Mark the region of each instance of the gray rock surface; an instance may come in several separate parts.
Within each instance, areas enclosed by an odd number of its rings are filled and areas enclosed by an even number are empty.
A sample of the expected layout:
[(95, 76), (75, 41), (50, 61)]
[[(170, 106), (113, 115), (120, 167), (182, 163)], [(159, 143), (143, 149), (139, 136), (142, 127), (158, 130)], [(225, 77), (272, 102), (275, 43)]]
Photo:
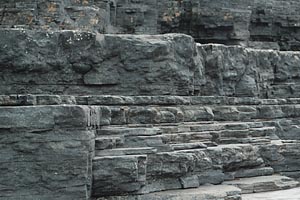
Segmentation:
[(192, 36), (199, 42), (205, 43), (242, 44), (257, 48), (266, 48), (288, 50), (299, 50), (299, 15), (297, 11), (300, 7), (300, 2), (293, 0), (226, 0), (221, 2), (204, 0), (191, 0), (179, 1), (175, 0), (165, 1), (154, 0), (140, 1), (106, 0), (58, 0), (49, 2), (44, 0), (21, 0), (11, 1), (5, 0), (0, 2), (0, 8), (1, 16), (0, 27), (22, 27), (28, 29), (40, 29), (63, 30), (77, 29), (93, 31), (103, 33), (157, 34), (175, 32), (188, 34)]
[(155, 36), (109, 35), (92, 34), (88, 32), (68, 31), (59, 32), (29, 31), (17, 29), (13, 30), (0, 30), (1, 60), (1, 85), (0, 90), (2, 94), (82, 94), (107, 94), (148, 95), (175, 94), (186, 95), (193, 94), (195, 81), (201, 79), (202, 65), (194, 42), (191, 37), (180, 34), (175, 34)]
[[(112, 156), (118, 155), (125, 158), (129, 155), (146, 155), (146, 178), (142, 186), (133, 193), (137, 194), (184, 188), (195, 188), (207, 183), (218, 184), (229, 181), (232, 185), (237, 179), (246, 180), (254, 180), (250, 183), (244, 183), (249, 190), (255, 186), (255, 191), (263, 191), (284, 189), (297, 186), (298, 182), (282, 176), (276, 176), (277, 179), (272, 176), (274, 172), (289, 176), (297, 179), (299, 175), (298, 162), (299, 153), (298, 149), (299, 145), (298, 141), (284, 140), (278, 140), (280, 136), (284, 139), (294, 137), (277, 124), (282, 121), (282, 117), (291, 118), (296, 116), (297, 99), (267, 99), (222, 97), (218, 98), (210, 97), (175, 97), (170, 101), (170, 96), (160, 98), (148, 96), (131, 97), (125, 96), (98, 96), (96, 101), (96, 97), (90, 96), (93, 106), (104, 103), (107, 109), (116, 109), (119, 102), (125, 113), (126, 123), (103, 127), (97, 131), (98, 137), (95, 145), (99, 147), (96, 153), (99, 157)], [(167, 111), (173, 113), (174, 117), (166, 123), (162, 117)], [(112, 175), (119, 172), (119, 168), (113, 167), (105, 172)], [(138, 109), (140, 113), (134, 115), (134, 121), (130, 120), (131, 109)], [(178, 113), (183, 113), (183, 121), (178, 122), (174, 110)], [(288, 120), (284, 123), (293, 125), (297, 124), (297, 120)], [(202, 114), (210, 110), (212, 118), (206, 117)], [(153, 115), (149, 115), (149, 112), (141, 112), (143, 109), (152, 111)], [(123, 194), (131, 187), (127, 184)], [(96, 174), (99, 179), (104, 177), (100, 174)], [(101, 191), (96, 196), (101, 196)], [(197, 109), (203, 111), (197, 113)], [(198, 115), (202, 117), (190, 117)], [(134, 179), (135, 175), (129, 175)], [(104, 188), (98, 188), (99, 192)], [(170, 106), (165, 103), (170, 102)]]
[[(12, 1), (5, 0), (0, 2), (0, 169), (0, 200), (33, 199), (115, 199), (230, 200), (241, 200), (241, 194), (299, 187), (300, 173), (300, 148), (299, 137), (300, 117), (299, 52), (253, 49), (258, 48), (289, 50), (299, 49), (299, 2), (278, 0), (264, 1), (228, 0), (222, 1), (192, 0), (180, 1), (66, 0), (46, 1), (42, 0)], [(164, 33), (177, 32), (189, 34), (144, 35), (100, 34), (105, 33)], [(201, 45), (194, 41), (244, 45), (252, 48), (211, 44)]]
[(204, 69), (206, 81), (203, 87), (200, 91), (200, 95), (216, 95), (214, 94), (229, 96), (257, 96), (263, 98), (297, 97), (293, 95), (298, 95), (297, 88), (298, 70), (297, 66), (299, 61), (299, 54), (294, 52), (284, 52), (247, 49), (242, 47), (232, 47), (213, 45), (199, 45), (198, 47), (204, 58)]
[(104, 198), (99, 198), (96, 200), (196, 200), (194, 199), (201, 200), (241, 200), (241, 193), (240, 189), (236, 188), (237, 187), (222, 185), (218, 185), (220, 186), (203, 186), (197, 189), (175, 190), (150, 194), (143, 195), (139, 196), (120, 196)]
[(287, 177), (274, 175), (272, 176), (264, 176), (249, 178), (245, 178), (231, 181), (225, 182), (222, 184), (228, 185), (232, 185), (237, 187), (241, 189), (243, 194), (252, 193), (256, 193), (269, 191), (273, 191), (287, 189), (294, 188), (294, 187), (299, 185), (299, 182), (295, 181), (292, 179)]
[(147, 158), (144, 154), (139, 156), (112, 156), (96, 157), (93, 161), (93, 196), (104, 196), (114, 194), (114, 195), (130, 193), (137, 191), (139, 191), (142, 186), (145, 185), (146, 177), (146, 160)]
[(93, 130), (86, 129), (90, 123), (89, 109), (84, 106), (30, 106), (26, 107), (0, 107), (0, 166), (1, 170), (0, 183), (0, 199), (14, 200), (19, 199), (59, 199), (63, 200), (72, 199), (85, 199), (89, 198), (91, 192), (92, 176), (92, 161), (94, 149), (94, 142), (95, 134)]
[[(1, 67), (0, 92), (4, 94), (40, 94), (38, 101), (43, 101), (43, 94), (75, 94), (80, 95), (95, 94), (136, 95), (173, 95), (186, 96), (190, 95), (215, 96), (255, 97), (264, 98), (299, 98), (299, 74), (298, 65), (300, 57), (299, 52), (284, 52), (268, 50), (256, 50), (237, 46), (209, 45), (197, 45), (191, 37), (180, 34), (154, 35), (103, 35), (86, 32), (70, 31), (57, 32), (45, 31), (33, 31), (17, 29), (11, 30), (2, 30), (0, 32), (1, 55), (0, 60)], [(98, 99), (94, 97), (81, 99), (91, 104), (101, 103), (134, 102), (138, 101), (142, 104), (149, 100), (135, 97), (124, 99), (116, 98)], [(178, 113), (175, 109), (162, 112), (162, 117), (166, 123), (175, 118)], [(206, 118), (211, 118), (211, 112), (203, 110), (193, 111), (187, 113), (192, 117), (202, 116)], [(170, 98), (164, 104), (175, 104), (184, 100), (184, 98)], [(150, 116), (156, 113), (151, 109), (142, 111), (137, 108), (131, 115), (136, 115), (141, 112), (148, 112)], [(161, 104), (159, 96), (150, 101)], [(73, 99), (62, 99), (61, 102), (74, 101)], [(59, 100), (52, 96), (53, 105)], [(116, 115), (117, 110), (111, 114)]]
[(275, 172), (295, 172), (300, 171), (298, 161), (299, 163), (299, 155), (298, 157), (299, 149), (299, 141), (295, 140), (297, 141), (275, 141), (271, 144), (264, 146), (262, 146), (260, 150), (261, 152), (260, 154), (263, 156), (265, 161), (273, 168)]
[(242, 199), (245, 200), (287, 200), (285, 199), (292, 200), (298, 200), (299, 198), (300, 193), (300, 189), (298, 188), (294, 188), (296, 189), (292, 189), (281, 191), (269, 192), (253, 194), (248, 194), (242, 195)]

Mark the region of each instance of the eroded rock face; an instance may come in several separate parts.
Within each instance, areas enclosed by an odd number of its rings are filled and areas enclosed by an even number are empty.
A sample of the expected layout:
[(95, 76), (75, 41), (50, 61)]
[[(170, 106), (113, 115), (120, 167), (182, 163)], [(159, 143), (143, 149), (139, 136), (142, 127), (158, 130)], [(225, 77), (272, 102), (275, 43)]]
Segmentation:
[[(0, 63), (1, 69), (0, 90), (2, 94), (78, 94), (82, 95), (93, 94), (138, 95), (176, 95), (185, 96), (189, 95), (212, 96), (254, 97), (267, 98), (290, 98), (299, 97), (299, 73), (300, 52), (287, 52), (268, 50), (256, 50), (239, 46), (209, 45), (196, 44), (192, 37), (180, 34), (152, 35), (105, 35), (74, 31), (53, 32), (49, 31), (32, 31), (16, 29), (12, 30), (0, 30), (1, 37), (0, 41), (1, 49)], [(164, 115), (166, 122), (173, 117), (169, 114), (177, 111), (169, 111)]]
[(102, 35), (85, 32), (70, 31), (56, 32), (10, 30), (1, 30), (1, 67), (1, 93), (45, 93), (68, 94), (121, 94), (134, 95), (143, 94), (147, 95), (154, 94), (173, 94), (188, 95), (194, 93), (194, 84), (202, 78), (202, 64), (194, 42), (191, 37), (180, 34), (175, 34), (155, 36), (111, 35)]
[(1, 107), (0, 116), (1, 120), (0, 125), (0, 158), (1, 173), (0, 182), (0, 199), (88, 199), (91, 193), (92, 175), (92, 161), (94, 149), (94, 141), (95, 135), (94, 131), (86, 128), (90, 126), (90, 120), (89, 108), (82, 106), (30, 106), (26, 107)]
[(2, 10), (1, 27), (23, 27), (27, 29), (41, 29), (64, 30), (76, 29), (87, 30), (103, 33), (157, 34), (164, 33), (183, 33), (191, 35), (199, 42), (204, 43), (241, 44), (256, 48), (278, 49), (285, 50), (299, 50), (299, 15), (297, 12), (300, 7), (300, 2), (293, 0), (286, 1), (282, 0), (227, 0), (219, 2), (204, 0), (187, 0), (183, 1), (177, 0), (164, 1), (154, 0), (131, 1), (117, 0), (59, 0), (50, 2), (43, 0), (22, 0), (10, 1), (6, 0), (0, 2), (0, 12)]
[(268, 50), (257, 50), (234, 46), (229, 47), (221, 45), (198, 45), (199, 51), (202, 54), (204, 62), (205, 82), (200, 90), (202, 95), (212, 95), (239, 96), (256, 96), (262, 98), (296, 97), (298, 94), (299, 87), (297, 83), (299, 78), (298, 66), (300, 55), (298, 52), (284, 52)]
[[(92, 198), (109, 199), (186, 199), (205, 198), (241, 200), (241, 193), (258, 192), (296, 187), (299, 183), (291, 178), (300, 179), (299, 158), (299, 119), (300, 92), (299, 69), (300, 53), (269, 50), (258, 50), (237, 46), (228, 46), (212, 44), (205, 45), (197, 44), (193, 38), (204, 43), (212, 42), (247, 45), (253, 47), (289, 50), (298, 48), (298, 16), (299, 2), (278, 0), (266, 1), (227, 0), (223, 1), (190, 0), (184, 1), (143, 1), (103, 0), (12, 1), (5, 0), (0, 3), (3, 7), (0, 27), (16, 26), (20, 28), (0, 30), (0, 155), (0, 169), (3, 174), (0, 178), (0, 199), (88, 199)], [(177, 32), (189, 34), (144, 35), (100, 34), (105, 33), (164, 33)], [(230, 186), (219, 186), (220, 191), (215, 193), (215, 186), (208, 187), (203, 184), (220, 184), (224, 182)], [(283, 7), (289, 7), (287, 14), (281, 11)], [(88, 31), (72, 31), (68, 29), (79, 29)], [(189, 189), (182, 193), (179, 189)]]
[(1, 21), (1, 27), (22, 27), (28, 29), (42, 29), (63, 30), (78, 29), (104, 31), (108, 25), (108, 11), (105, 2), (101, 1), (85, 0), (58, 0), (54, 1), (38, 0), (18, 0), (14, 1), (4, 0), (0, 4), (2, 14)]

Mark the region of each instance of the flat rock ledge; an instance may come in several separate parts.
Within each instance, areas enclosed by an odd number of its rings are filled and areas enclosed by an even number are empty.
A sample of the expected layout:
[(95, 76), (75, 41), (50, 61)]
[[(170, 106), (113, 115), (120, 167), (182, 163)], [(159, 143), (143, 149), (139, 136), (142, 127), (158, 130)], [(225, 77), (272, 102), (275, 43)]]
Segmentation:
[(173, 190), (149, 194), (137, 196), (119, 196), (104, 198), (106, 197), (99, 198), (96, 200), (241, 200), (241, 190), (238, 188), (233, 186), (225, 185), (210, 185), (206, 186), (202, 186), (198, 188), (194, 189), (177, 190)]
[(257, 193), (261, 192), (272, 191), (288, 189), (295, 187), (300, 183), (288, 177), (276, 175), (272, 175), (274, 176), (263, 176), (248, 178), (244, 178), (226, 182), (222, 183), (226, 185), (226, 184), (236, 186), (241, 189), (243, 194), (252, 193)]
[(296, 188), (292, 189), (281, 191), (266, 192), (262, 193), (250, 194), (242, 195), (242, 199), (245, 200), (299, 200), (300, 196), (300, 188)]

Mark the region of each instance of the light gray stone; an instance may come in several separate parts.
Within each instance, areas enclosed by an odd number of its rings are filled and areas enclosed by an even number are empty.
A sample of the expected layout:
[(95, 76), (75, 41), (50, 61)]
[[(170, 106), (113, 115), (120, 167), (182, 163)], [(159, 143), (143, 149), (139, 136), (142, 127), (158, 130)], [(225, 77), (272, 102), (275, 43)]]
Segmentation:
[(252, 193), (266, 192), (268, 191), (281, 190), (293, 188), (298, 186), (299, 182), (293, 180), (293, 179), (287, 177), (276, 175), (272, 175), (274, 176), (263, 176), (251, 178), (245, 178), (237, 180), (225, 182), (223, 184), (227, 185), (231, 185), (239, 187), (242, 191), (243, 194)]

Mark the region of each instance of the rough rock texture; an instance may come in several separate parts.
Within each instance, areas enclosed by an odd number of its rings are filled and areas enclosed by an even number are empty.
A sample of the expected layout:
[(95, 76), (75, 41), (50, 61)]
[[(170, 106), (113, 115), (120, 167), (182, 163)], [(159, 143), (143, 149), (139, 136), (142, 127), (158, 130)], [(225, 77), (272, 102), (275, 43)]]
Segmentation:
[(273, 168), (275, 172), (284, 172), (291, 175), (295, 174), (296, 176), (293, 177), (299, 178), (299, 174), (300, 168), (298, 162), (299, 164), (299, 154), (298, 156), (299, 148), (299, 141), (297, 140), (295, 141), (278, 142), (262, 147), (261, 148), (261, 154), (264, 158), (265, 161)]
[(223, 184), (227, 185), (226, 184), (238, 186), (240, 188), (241, 188), (243, 194), (252, 193), (256, 193), (270, 191), (285, 189), (293, 188), (299, 184), (299, 182), (293, 180), (293, 179), (286, 177), (279, 176), (273, 175), (275, 176), (263, 176), (251, 178), (246, 178), (233, 181), (229, 182), (224, 182)]
[(237, 188), (232, 186), (221, 185), (219, 186), (203, 186), (197, 189), (175, 190), (164, 192), (160, 192), (149, 194), (137, 196), (117, 196), (105, 198), (99, 198), (96, 200), (193, 200), (198, 199), (203, 200), (207, 199), (228, 200), (241, 200), (241, 196), (240, 195), (241, 191)]
[(197, 45), (202, 53), (205, 64), (204, 70), (205, 74), (206, 82), (200, 90), (200, 94), (203, 95), (241, 96), (257, 96), (263, 98), (297, 97), (299, 94), (298, 89), (299, 69), (298, 67), (300, 55), (298, 52), (284, 52), (268, 50), (257, 50), (240, 47), (231, 47), (220, 45)]
[(61, 30), (78, 29), (93, 30), (103, 32), (109, 24), (107, 19), (109, 10), (107, 10), (107, 2), (96, 0), (53, 0), (49, 1), (43, 0), (3, 0), (0, 4), (1, 18), (0, 22), (2, 27), (10, 28), (11, 27), (20, 27), (28, 29), (44, 29)]
[(178, 32), (190, 34), (200, 42), (214, 42), (228, 44), (235, 44), (239, 43), (257, 48), (266, 48), (288, 50), (294, 50), (299, 49), (299, 14), (297, 13), (300, 6), (300, 2), (293, 0), (286, 1), (280, 0), (231, 0), (219, 1), (199, 0), (175, 1), (160, 1), (163, 3), (158, 3), (160, 12), (158, 19), (161, 32)]
[(191, 37), (180, 34), (175, 34), (155, 36), (111, 35), (104, 35), (73, 31), (54, 32), (11, 30), (0, 30), (1, 57), (0, 62), (1, 69), (0, 88), (1, 94), (54, 94), (107, 94), (148, 95), (173, 94), (188, 95), (194, 92), (195, 77), (200, 78), (202, 67), (195, 43)]
[(27, 107), (1, 107), (0, 110), (0, 167), (1, 171), (0, 184), (0, 199), (14, 200), (17, 199), (59, 199), (63, 200), (70, 199), (85, 199), (89, 198), (91, 192), (92, 176), (92, 161), (94, 149), (94, 131), (87, 129), (89, 125), (89, 108), (82, 106), (29, 106)]
[[(204, 200), (241, 200), (241, 193), (263, 192), (298, 187), (300, 178), (300, 128), (299, 52), (254, 49), (238, 46), (228, 46), (212, 44), (200, 45), (196, 41), (235, 44), (289, 50), (298, 48), (298, 2), (277, 0), (267, 1), (228, 0), (224, 1), (189, 0), (185, 1), (125, 1), (79, 0), (32, 1), (1, 1), (0, 26), (5, 28), (0, 30), (0, 152), (0, 172), (0, 199), (101, 199)], [(142, 35), (116, 35), (99, 33), (167, 33), (173, 31), (190, 34)], [(286, 14), (280, 10), (285, 6), (291, 7)], [(66, 30), (78, 28), (89, 31)], [(18, 28), (9, 29), (12, 25)]]
[[(286, 177), (299, 178), (299, 143), (296, 137), (296, 133), (292, 135), (283, 128), (283, 121), (285, 126), (297, 126), (297, 122), (299, 99), (270, 99), (223, 97), (137, 96), (86, 96), (32, 95), (0, 95), (1, 117), (2, 152), (9, 161), (4, 163), (7, 176), (2, 177), (5, 183), (1, 190), (6, 191), (16, 182), (21, 184), (11, 193), (4, 192), (2, 199), (16, 199), (21, 195), (23, 199), (46, 198), (52, 194), (58, 199), (73, 199), (79, 197), (87, 200), (91, 191), (93, 197), (103, 199), (119, 198), (128, 199), (164, 199), (166, 196), (171, 199), (180, 199), (192, 198), (196, 195), (202, 200), (208, 195), (215, 199), (241, 199), (237, 193), (231, 193), (210, 194), (217, 187), (213, 186), (211, 190), (201, 190), (203, 184), (219, 184), (224, 183), (237, 186), (248, 192), (259, 191), (259, 192), (297, 187), (298, 182)], [(198, 188), (176, 195), (171, 191), (156, 193), (166, 190)], [(224, 194), (233, 194), (232, 198), (221, 196)], [(275, 172), (285, 176), (272, 176)], [(122, 197), (109, 197), (116, 195), (126, 195)], [(14, 171), (20, 171), (17, 175), (12, 175)], [(44, 188), (55, 188), (49, 191)], [(91, 189), (91, 173), (93, 180)], [(19, 162), (17, 166), (12, 163)], [(35, 180), (33, 174), (38, 176)], [(93, 138), (96, 131), (96, 139)], [(32, 163), (32, 169), (28, 163)], [(24, 161), (25, 165), (19, 164)]]
[[(289, 137), (278, 125), (282, 117), (288, 118), (295, 117), (297, 103), (296, 99), (272, 99), (217, 97), (175, 97), (167, 96), (163, 97), (137, 96), (132, 97), (124, 96), (91, 96), (76, 98), (79, 102), (93, 105), (95, 107), (102, 105), (101, 117), (106, 119), (102, 127), (97, 130), (96, 149), (94, 163), (96, 167), (102, 166), (101, 171), (94, 171), (94, 196), (138, 194), (168, 190), (194, 188), (208, 183), (213, 184), (219, 184), (227, 180), (230, 184), (235, 185), (236, 179), (266, 176), (261, 178), (242, 179), (239, 187), (253, 192), (252, 188), (259, 192), (272, 190), (285, 189), (297, 186), (298, 182), (283, 176), (271, 176), (274, 172), (298, 178), (299, 172), (298, 168), (299, 146), (298, 141), (284, 140), (280, 142), (279, 137), (285, 136), (285, 140)], [(112, 177), (116, 174), (122, 174), (122, 178), (115, 187), (116, 181)], [(130, 171), (127, 165), (121, 163), (132, 163), (134, 171)], [(136, 158), (143, 158), (140, 162)], [(265, 187), (259, 186), (267, 183)], [(103, 161), (110, 164), (104, 165)], [(112, 187), (104, 187), (108, 184)]]
[[(10, 148), (19, 148), (20, 154), (27, 162), (32, 160), (24, 155), (35, 156), (34, 152), (48, 160), (56, 159), (53, 165), (65, 166), (70, 164), (73, 168), (68, 167), (69, 171), (61, 170), (73, 174), (77, 172), (88, 178), (87, 171), (76, 171), (83, 165), (86, 170), (92, 165), (81, 160), (87, 156), (82, 156), (82, 151), (88, 154), (87, 148), (91, 150), (95, 147), (93, 161), (93, 177), (92, 196), (97, 197), (122, 195), (151, 193), (166, 190), (196, 188), (206, 183), (219, 184), (227, 180), (226, 184), (236, 185), (235, 179), (263, 176), (268, 176), (269, 183), (264, 187), (258, 187), (265, 178), (252, 178), (250, 185), (248, 179), (239, 182), (238, 187), (245, 188), (257, 187), (255, 191), (264, 191), (282, 189), (298, 186), (297, 182), (282, 176), (275, 179), (270, 176), (275, 172), (294, 177), (299, 179), (299, 142), (290, 140), (279, 141), (280, 136), (284, 139), (295, 138), (296, 134), (292, 135), (282, 128), (282, 118), (297, 119), (299, 99), (272, 99), (221, 97), (210, 97), (150, 96), (80, 96), (38, 95), (0, 95), (2, 132), (5, 152), (9, 155), (13, 152)], [(119, 197), (133, 199), (144, 198), (163, 199), (166, 195), (172, 199), (194, 198), (196, 194), (207, 198), (200, 189), (174, 196), (173, 192), (158, 193), (142, 196), (131, 196)], [(87, 193), (88, 185), (80, 187), (70, 193), (55, 193), (55, 197), (65, 199), (77, 197)], [(18, 140), (25, 130), (26, 136), (26, 146), (12, 145), (11, 139)], [(12, 165), (22, 172), (17, 178), (26, 177), (26, 185), (33, 186), (28, 178), (33, 177), (22, 171), (22, 165)], [(65, 174), (54, 186), (67, 183), (60, 180), (67, 176), (71, 186), (75, 181)], [(293, 126), (297, 125), (297, 120), (285, 120), (285, 126)], [(37, 133), (43, 133), (41, 143), (45, 146), (35, 145), (38, 138)], [(54, 195), (39, 189), (35, 197), (43, 198), (37, 195)], [(76, 138), (79, 133), (84, 134), (82, 140), (86, 141), (89, 145), (85, 148), (86, 143)], [(44, 138), (49, 132), (56, 142), (49, 141)], [(4, 176), (6, 181), (16, 182), (7, 171), (8, 177)], [(62, 154), (69, 148), (72, 148), (66, 160)], [(48, 145), (55, 152), (48, 158)], [(66, 106), (61, 104), (82, 104), (90, 106)], [(93, 144), (93, 128), (97, 133), (97, 138)], [(211, 196), (216, 199), (230, 199), (224, 196)], [(53, 166), (48, 163), (41, 172), (47, 174), (47, 166)], [(51, 182), (43, 182), (46, 187), (53, 187)], [(10, 138), (12, 131), (18, 133), (15, 137)], [(234, 195), (231, 199), (238, 199), (241, 195)], [(57, 144), (57, 139), (64, 139), (61, 144)], [(56, 106), (41, 106), (46, 104), (51, 104)], [(76, 158), (73, 162), (67, 161), (72, 158)], [(85, 182), (89, 178), (78, 180)], [(40, 183), (41, 179), (37, 179), (36, 184)], [(6, 145), (7, 138), (11, 143)], [(88, 125), (92, 130), (86, 129)], [(27, 196), (29, 200), (33, 196)], [(33, 163), (39, 162), (34, 159)], [(59, 151), (62, 147), (63, 152)]]
[(299, 52), (284, 52), (268, 50), (256, 50), (235, 46), (229, 47), (221, 45), (197, 45), (191, 37), (179, 34), (157, 35), (153, 36), (145, 35), (136, 36), (130, 35), (104, 35), (73, 31), (54, 32), (36, 31), (38, 32), (18, 30), (0, 30), (1, 37), (0, 41), (1, 49), (0, 64), (1, 68), (0, 89), (2, 94), (88, 94), (147, 95), (189, 95), (254, 97), (267, 98), (286, 98), (299, 97), (299, 72), (298, 65), (300, 57)]
[(0, 27), (23, 27), (29, 29), (46, 29), (59, 30), (82, 29), (94, 31), (102, 33), (122, 33), (151, 34), (176, 32), (188, 34), (192, 36), (199, 42), (205, 43), (214, 42), (226, 44), (242, 44), (257, 48), (262, 48), (288, 50), (299, 50), (299, 44), (300, 29), (299, 22), (299, 13), (300, 3), (296, 0), (226, 0), (222, 1), (196, 0), (187, 0), (183, 1), (175, 0), (164, 1), (154, 0), (125, 0), (57, 0), (53, 1), (37, 0), (16, 0), (12, 1), (8, 0), (0, 1)]

